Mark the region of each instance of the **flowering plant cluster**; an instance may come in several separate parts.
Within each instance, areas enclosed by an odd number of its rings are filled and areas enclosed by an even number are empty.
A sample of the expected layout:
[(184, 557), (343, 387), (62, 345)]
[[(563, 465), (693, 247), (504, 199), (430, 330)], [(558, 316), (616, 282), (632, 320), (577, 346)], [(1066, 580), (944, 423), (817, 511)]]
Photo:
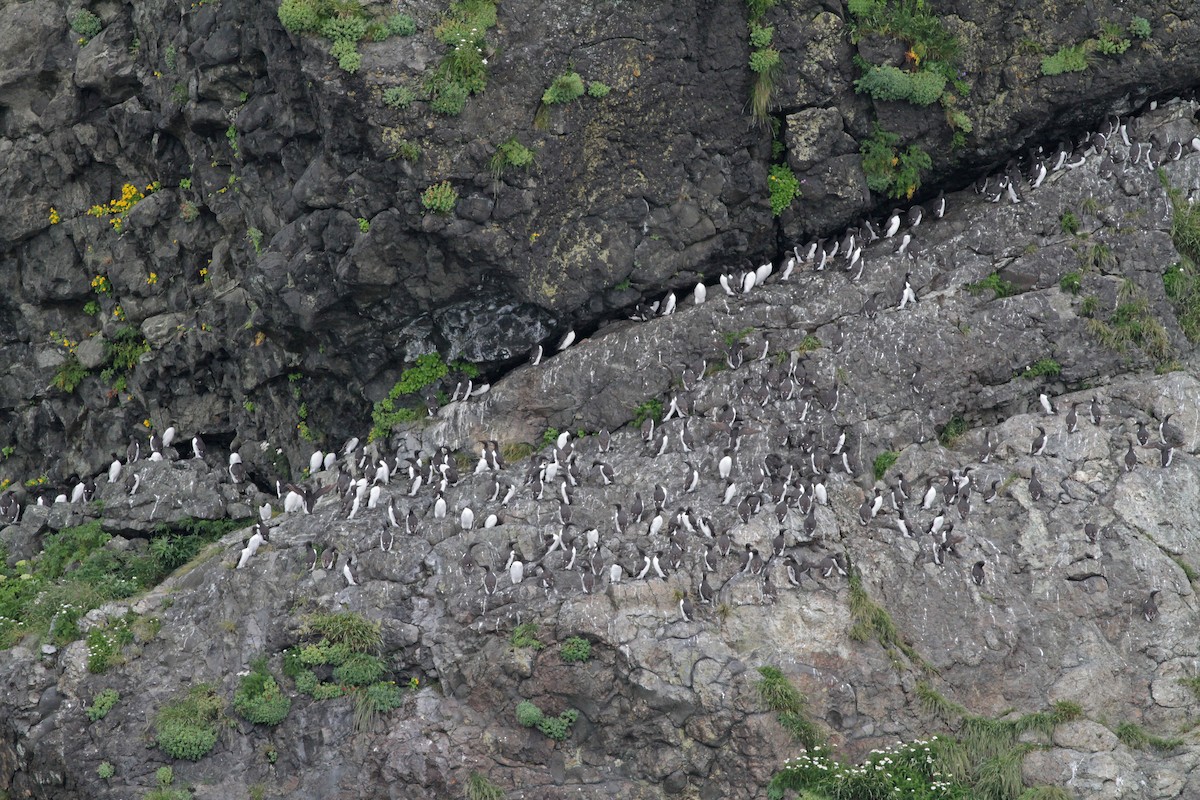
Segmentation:
[(875, 800), (879, 798), (914, 798), (918, 800), (963, 800), (972, 796), (970, 788), (959, 783), (939, 770), (939, 751), (945, 741), (935, 736), (928, 740), (919, 740), (906, 744), (901, 742), (882, 750), (873, 750), (860, 766), (846, 765), (832, 758), (825, 748), (817, 747), (787, 761), (769, 784), (768, 796), (776, 799), (784, 797), (784, 789), (806, 790), (848, 800)]
[(122, 187), (121, 196), (106, 203), (92, 206), (86, 213), (90, 216), (101, 218), (106, 218), (116, 232), (120, 233), (123, 227), (125, 215), (147, 195), (157, 190), (160, 186), (158, 180), (146, 185), (144, 192), (128, 182)]

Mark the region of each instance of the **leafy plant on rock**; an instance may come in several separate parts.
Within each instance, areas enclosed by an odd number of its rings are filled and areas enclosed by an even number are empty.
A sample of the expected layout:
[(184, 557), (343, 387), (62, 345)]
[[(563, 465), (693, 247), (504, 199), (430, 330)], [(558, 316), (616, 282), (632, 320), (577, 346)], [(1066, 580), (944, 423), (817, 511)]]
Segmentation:
[(251, 723), (272, 726), (277, 725), (285, 719), (291, 707), (291, 700), (283, 694), (275, 680), (268, 671), (266, 657), (261, 657), (251, 662), (251, 671), (240, 679), (233, 701), (234, 710), (244, 719)]
[(779, 217), (800, 194), (800, 182), (787, 164), (776, 164), (770, 167), (768, 178), (768, 187), (771, 207), (773, 216)]
[(93, 723), (106, 717), (108, 713), (112, 710), (120, 699), (120, 695), (116, 690), (110, 689), (105, 689), (98, 694), (94, 699), (91, 706), (87, 707), (86, 714)]
[(882, 129), (876, 122), (871, 136), (859, 144), (862, 163), (868, 186), (873, 192), (884, 193), (893, 198), (903, 198), (911, 199), (920, 185), (921, 172), (933, 166), (929, 154), (916, 145), (911, 145), (902, 151), (898, 149), (899, 135)]
[(421, 196), (421, 203), (424, 208), (435, 213), (445, 215), (453, 211), (460, 196), (449, 181), (445, 180), (440, 183), (431, 185), (424, 190)]
[(164, 753), (173, 758), (197, 761), (209, 752), (216, 743), (218, 732), (218, 723), (224, 704), (211, 684), (202, 683), (193, 688), (182, 698), (164, 706), (156, 715), (156, 744)]
[(560, 656), (563, 661), (576, 663), (585, 662), (591, 658), (591, 643), (583, 637), (575, 636), (567, 639), (560, 647)]
[(584, 83), (580, 75), (572, 70), (557, 76), (543, 94), (542, 101), (545, 105), (565, 104), (571, 102), (580, 97), (585, 93)]

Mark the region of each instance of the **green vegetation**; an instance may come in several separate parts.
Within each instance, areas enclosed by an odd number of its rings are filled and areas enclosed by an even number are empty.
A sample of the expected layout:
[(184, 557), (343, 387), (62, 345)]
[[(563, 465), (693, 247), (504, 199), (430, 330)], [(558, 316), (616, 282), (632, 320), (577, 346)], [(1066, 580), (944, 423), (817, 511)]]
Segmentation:
[(546, 716), (536, 705), (526, 699), (518, 704), (516, 714), (519, 724), (525, 727), (535, 727), (546, 736), (556, 741), (563, 741), (569, 737), (571, 732), (571, 727), (578, 717), (579, 712), (574, 709), (568, 709), (555, 717)]
[(1198, 701), (1200, 698), (1200, 676), (1195, 676), (1191, 677), (1178, 679), (1182, 684), (1191, 691)]
[(93, 38), (101, 32), (102, 28), (102, 23), (99, 17), (87, 9), (81, 9), (69, 20), (70, 28), (86, 40)]
[(774, 27), (760, 23), (764, 14), (778, 4), (779, 0), (746, 0), (748, 12), (748, 29), (751, 52), (748, 65), (755, 74), (755, 82), (751, 94), (750, 104), (752, 116), (758, 125), (766, 127), (771, 124), (769, 111), (776, 90), (780, 67), (780, 52), (771, 46), (774, 32)]
[(92, 705), (86, 709), (86, 714), (93, 723), (106, 717), (109, 712), (113, 709), (120, 699), (119, 693), (112, 689), (105, 689), (98, 694), (94, 699)]
[(920, 172), (931, 167), (933, 162), (927, 152), (915, 145), (911, 145), (902, 151), (898, 150), (899, 136), (880, 127), (876, 122), (872, 136), (860, 143), (860, 152), (868, 186), (874, 192), (886, 194), (893, 198), (905, 197), (910, 200), (920, 185)]
[(898, 453), (894, 451), (884, 451), (875, 458), (873, 464), (873, 473), (876, 481), (883, 479), (887, 472), (897, 461), (899, 457)]
[(1080, 222), (1077, 216), (1071, 210), (1066, 210), (1060, 216), (1060, 227), (1063, 232), (1072, 235), (1076, 235), (1080, 227)]
[(559, 652), (562, 661), (573, 663), (585, 662), (589, 660), (591, 656), (591, 646), (590, 641), (583, 637), (576, 636), (568, 638), (560, 647)]
[(661, 421), (664, 412), (662, 401), (658, 398), (652, 398), (634, 408), (633, 419), (633, 425), (640, 427), (646, 419), (652, 419), (657, 423)]
[(1080, 260), (1081, 270), (1085, 272), (1095, 269), (1103, 270), (1115, 266), (1117, 261), (1110, 246), (1102, 242), (1092, 242), (1087, 248), (1080, 253)]
[(104, 761), (99, 766), (98, 764), (97, 773), (98, 777), (104, 780), (107, 780), (111, 778), (115, 775), (115, 770), (113, 766), (110, 762)]
[(197, 761), (209, 752), (216, 743), (218, 732), (218, 723), (224, 704), (211, 684), (202, 683), (194, 687), (182, 698), (166, 705), (158, 713), (156, 719), (156, 744), (164, 753), (173, 758)]
[(798, 345), (796, 349), (798, 352), (803, 353), (811, 352), (822, 347), (821, 341), (816, 337), (810, 334), (804, 337)]
[(1027, 379), (1034, 379), (1045, 376), (1050, 377), (1054, 377), (1060, 375), (1062, 371), (1062, 367), (1056, 360), (1049, 358), (1042, 358), (1027, 367), (1020, 373), (1020, 377)]
[(101, 310), (101, 308), (98, 302), (90, 300), (91, 301), (86, 302), (83, 309), (84, 313), (89, 316), (95, 316), (99, 314)]
[(1100, 33), (1097, 38), (1091, 41), (1095, 41), (1095, 49), (1099, 52), (1106, 55), (1120, 55), (1127, 51), (1131, 45), (1130, 39), (1124, 37), (1125, 30), (1117, 24), (1107, 21), (1102, 21)]
[(486, 39), (487, 31), (495, 26), (497, 10), (495, 0), (462, 0), (452, 4), (434, 31), (435, 37), (449, 48), (425, 85), (431, 99), (431, 107), (435, 112), (452, 116), (461, 113), (469, 96), (484, 92), (488, 79), (487, 55), (490, 49)]
[(1022, 779), (1022, 765), (1025, 754), (1044, 745), (1032, 740), (1036, 736), (1049, 741), (1056, 726), (1080, 717), (1083, 711), (1078, 704), (1068, 701), (1057, 702), (1047, 711), (1026, 714), (1014, 719), (994, 719), (972, 715), (961, 705), (943, 696), (922, 680), (914, 689), (922, 707), (949, 725), (957, 724), (958, 740), (939, 740), (938, 747), (930, 749), (935, 775), (940, 773), (942, 780), (961, 787), (957, 792), (923, 796), (968, 797), (984, 800), (1014, 800), (1032, 791), (1031, 797), (1054, 797), (1051, 787), (1033, 787), (1025, 791)]
[(86, 377), (88, 373), (74, 353), (68, 353), (64, 360), (58, 368), (52, 380), (54, 386), (69, 394), (73, 392)]
[(1017, 293), (1015, 287), (1011, 282), (1003, 280), (996, 271), (978, 282), (966, 284), (966, 288), (971, 295), (978, 296), (987, 291), (992, 291), (994, 300), (1011, 296)]
[[(204, 545), (249, 522), (245, 520), (210, 521), (186, 520), (172, 527), (159, 526), (145, 551), (112, 549), (105, 546), (111, 538), (96, 521), (45, 535), (42, 552), (31, 560), (10, 565), (0, 556), (0, 647), (10, 647), (26, 636), (63, 645), (81, 637), (77, 622), (83, 615), (106, 602), (130, 597), (153, 587), (175, 569), (195, 557)], [(128, 622), (131, 631), (138, 632), (136, 617)]]
[(397, 110), (402, 110), (407, 108), (414, 100), (415, 96), (412, 90), (405, 86), (392, 86), (382, 92), (382, 100), (384, 104), (390, 108)]
[(1060, 48), (1055, 54), (1043, 58), (1041, 62), (1041, 73), (1046, 76), (1054, 76), (1066, 73), (1083, 72), (1089, 67), (1088, 49), (1083, 44), (1074, 46)]
[(969, 429), (966, 420), (960, 415), (955, 415), (939, 430), (938, 439), (942, 446), (949, 448)]
[(849, 632), (850, 639), (861, 642), (875, 640), (890, 653), (897, 651), (904, 654), (911, 663), (927, 672), (932, 668), (903, 637), (886, 609), (873, 601), (867, 593), (862, 583), (861, 574), (853, 568), (849, 572), (849, 584), (850, 592), (849, 605), (853, 624)]
[(394, 682), (376, 682), (356, 692), (356, 699), (354, 720), (355, 730), (360, 731), (369, 731), (374, 729), (375, 721), (380, 714), (384, 714), (397, 708), (403, 703), (403, 695)]
[(587, 92), (589, 96), (595, 99), (601, 99), (605, 97), (610, 93), (611, 89), (608, 85), (598, 81), (593, 81), (588, 84)]
[(174, 780), (173, 769), (169, 765), (157, 769), (155, 774), (157, 784), (156, 788), (144, 795), (143, 800), (190, 800), (192, 793), (184, 789), (171, 789)]
[(1139, 16), (1134, 16), (1129, 26), (1128, 30), (1132, 35), (1140, 40), (1145, 40), (1149, 39), (1152, 33), (1150, 22), (1146, 18)]
[(274, 678), (267, 669), (267, 661), (265, 657), (260, 657), (251, 662), (251, 671), (240, 679), (233, 701), (234, 710), (244, 719), (251, 723), (272, 726), (277, 725), (285, 719), (290, 710), (291, 700), (283, 694)]
[(373, 427), (368, 438), (372, 441), (387, 436), (395, 424), (414, 421), (417, 417), (417, 412), (414, 408), (398, 407), (397, 402), (402, 397), (410, 397), (435, 384), (448, 374), (451, 368), (442, 359), (438, 352), (419, 355), (413, 366), (403, 372), (399, 381), (392, 387), (387, 398), (375, 404), (372, 413)]
[(771, 166), (768, 175), (768, 187), (771, 207), (773, 216), (778, 217), (791, 205), (795, 198), (800, 195), (800, 183), (789, 165), (781, 163)]
[(1183, 740), (1179, 738), (1171, 738), (1167, 739), (1149, 734), (1137, 724), (1129, 722), (1119, 724), (1114, 732), (1123, 743), (1132, 748), (1144, 750), (1152, 749), (1164, 752), (1176, 749), (1183, 744)]
[(129, 376), (140, 361), (142, 355), (150, 351), (150, 345), (136, 326), (127, 325), (118, 329), (105, 344), (105, 366), (101, 373), (101, 379), (118, 391), (125, 391)]
[(357, 222), (358, 226), (361, 233), (368, 233), (370, 229), (370, 221), (364, 217), (358, 217)]
[(449, 214), (456, 206), (459, 196), (457, 192), (448, 180), (444, 180), (440, 183), (430, 185), (421, 193), (421, 204), (425, 209), (438, 214)]
[(947, 123), (955, 131), (953, 146), (962, 146), (974, 126), (968, 115), (958, 107), (959, 97), (965, 95), (970, 89), (956, 63), (961, 46), (958, 38), (946, 28), (924, 0), (849, 0), (851, 40), (856, 43), (866, 33), (893, 37), (906, 45), (904, 69), (891, 65), (873, 65), (856, 56), (855, 63), (864, 73), (855, 83), (856, 91), (868, 94), (879, 101), (906, 101), (923, 107), (941, 101)]
[(916, 798), (976, 798), (962, 784), (947, 779), (948, 750), (952, 752), (953, 742), (935, 736), (929, 740), (918, 740), (908, 744), (902, 743), (872, 752), (859, 766), (847, 765), (833, 758), (825, 747), (816, 747), (786, 762), (783, 768), (774, 775), (767, 788), (767, 797), (771, 800), (781, 800), (792, 795), (788, 791), (799, 792), (799, 800), (825, 800), (832, 797), (841, 800), (874, 800), (893, 797)]
[(164, 51), (164, 61), (167, 69), (173, 71), (177, 65), (177, 48), (173, 45), (168, 45)]
[(1165, 172), (1159, 169), (1159, 178), (1167, 192), (1173, 208), (1171, 232), (1172, 242), (1182, 258), (1165, 272), (1163, 277), (1164, 291), (1174, 307), (1180, 326), (1190, 343), (1200, 342), (1200, 239), (1200, 204), (1192, 204), (1179, 189), (1171, 186), (1167, 180)]
[(571, 102), (585, 94), (585, 85), (580, 75), (572, 70), (557, 76), (543, 94), (542, 101), (545, 105), (565, 104)]
[(1172, 351), (1166, 330), (1151, 312), (1148, 300), (1132, 281), (1126, 280), (1118, 293), (1118, 306), (1105, 320), (1095, 315), (1087, 320), (1086, 328), (1103, 346), (1118, 352), (1124, 352), (1131, 345), (1136, 346), (1159, 366), (1167, 364), (1170, 360)]
[(357, 0), (282, 0), (278, 9), (278, 17), (286, 29), (297, 34), (307, 33), (321, 36), (332, 41), (331, 53), (338, 61), (339, 67), (352, 74), (360, 69), (362, 57), (357, 44), (365, 38), (378, 42), (395, 35), (411, 35), (417, 29), (414, 20), (406, 14), (396, 14), (383, 18), (370, 16), (364, 6)]
[(524, 623), (515, 627), (510, 636), (510, 645), (516, 649), (529, 648), (536, 650), (542, 650), (546, 645), (536, 638), (538, 625), (535, 623)]
[(534, 159), (534, 153), (517, 141), (516, 137), (511, 137), (500, 145), (499, 145), (489, 161), (489, 167), (494, 179), (498, 181), (505, 170), (511, 167), (522, 168), (528, 168)]
[(823, 744), (826, 738), (805, 713), (805, 699), (780, 670), (771, 666), (759, 666), (758, 671), (761, 676), (756, 686), (759, 698), (768, 709), (777, 713), (778, 722), (792, 735), (795, 740), (810, 750)]
[(503, 790), (479, 772), (471, 771), (466, 787), (466, 800), (503, 800), (504, 796)]
[(1060, 281), (1060, 289), (1065, 293), (1076, 295), (1080, 292), (1082, 285), (1082, 274), (1078, 271), (1073, 271), (1064, 274)]

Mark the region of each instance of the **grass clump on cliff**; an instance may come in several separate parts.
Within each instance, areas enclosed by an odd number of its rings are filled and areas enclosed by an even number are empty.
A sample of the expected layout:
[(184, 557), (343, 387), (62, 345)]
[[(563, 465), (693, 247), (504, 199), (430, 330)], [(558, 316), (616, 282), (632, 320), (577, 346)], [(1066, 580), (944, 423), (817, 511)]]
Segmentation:
[(875, 640), (888, 651), (898, 651), (906, 656), (911, 663), (926, 671), (932, 668), (902, 636), (887, 610), (873, 600), (866, 591), (863, 585), (861, 575), (856, 569), (849, 569), (850, 596), (849, 601), (851, 617), (853, 624), (849, 632), (850, 639), (861, 642)]
[(1055, 53), (1042, 59), (1041, 64), (1041, 73), (1046, 76), (1054, 76), (1066, 73), (1083, 72), (1090, 67), (1087, 48), (1083, 44), (1074, 46), (1061, 48)]
[(921, 172), (932, 167), (932, 161), (927, 152), (913, 144), (901, 151), (898, 147), (900, 137), (896, 134), (885, 130), (875, 122), (872, 136), (860, 143), (860, 153), (868, 187), (875, 192), (885, 194), (890, 197), (911, 199), (920, 185)]
[(573, 71), (568, 71), (555, 78), (543, 94), (542, 101), (545, 105), (567, 104), (584, 95), (585, 91), (585, 85), (580, 75)]
[(813, 749), (824, 743), (825, 737), (805, 713), (805, 698), (782, 673), (779, 669), (771, 666), (762, 666), (757, 669), (761, 676), (756, 687), (760, 699), (769, 710), (776, 712), (779, 723), (800, 743), (807, 749)]
[(898, 453), (894, 451), (884, 451), (877, 456), (873, 463), (873, 473), (876, 481), (883, 479), (887, 472), (897, 461), (899, 457)]
[(1123, 743), (1132, 748), (1144, 750), (1152, 749), (1162, 752), (1172, 751), (1183, 744), (1182, 738), (1163, 738), (1148, 733), (1142, 728), (1133, 722), (1125, 722), (1117, 726), (1114, 732)]
[(1166, 365), (1171, 361), (1172, 350), (1167, 332), (1151, 311), (1148, 300), (1132, 281), (1125, 280), (1118, 293), (1118, 306), (1105, 318), (1094, 316), (1086, 320), (1086, 330), (1104, 346), (1118, 352), (1125, 352), (1131, 345), (1138, 348), (1158, 366)]
[(1041, 377), (1056, 377), (1060, 375), (1062, 371), (1062, 367), (1056, 360), (1049, 358), (1042, 358), (1027, 367), (1020, 373), (1020, 377), (1027, 379), (1035, 379)]
[(993, 293), (993, 300), (1011, 296), (1016, 294), (1016, 288), (1012, 283), (1002, 279), (996, 271), (977, 282), (966, 284), (966, 288), (972, 296), (978, 296), (989, 291)]
[(591, 643), (586, 638), (575, 636), (569, 638), (561, 644), (559, 651), (560, 657), (564, 662), (575, 663), (587, 662), (591, 656)]
[(194, 687), (182, 698), (166, 705), (158, 713), (156, 720), (156, 744), (164, 753), (173, 758), (197, 761), (209, 752), (215, 746), (218, 734), (218, 724), (224, 704), (211, 684), (203, 683)]
[(484, 775), (476, 771), (471, 771), (466, 786), (466, 800), (503, 800), (504, 796), (503, 790)]
[(493, 179), (498, 181), (505, 170), (509, 168), (528, 168), (534, 160), (534, 152), (523, 145), (514, 137), (510, 138), (498, 146), (489, 161), (489, 169), (493, 175)]
[(537, 637), (537, 629), (538, 627), (536, 623), (524, 623), (515, 627), (510, 636), (510, 645), (515, 649), (531, 648), (535, 650), (541, 650), (546, 646)]
[(260, 657), (251, 662), (251, 671), (240, 679), (238, 688), (235, 693), (233, 704), (234, 709), (242, 718), (251, 723), (272, 726), (277, 725), (285, 719), (290, 710), (291, 700), (283, 694), (274, 678), (267, 669), (267, 661), (265, 657)]
[(633, 425), (639, 428), (646, 419), (653, 419), (656, 424), (661, 422), (664, 411), (661, 399), (657, 398), (652, 398), (634, 408), (633, 413)]

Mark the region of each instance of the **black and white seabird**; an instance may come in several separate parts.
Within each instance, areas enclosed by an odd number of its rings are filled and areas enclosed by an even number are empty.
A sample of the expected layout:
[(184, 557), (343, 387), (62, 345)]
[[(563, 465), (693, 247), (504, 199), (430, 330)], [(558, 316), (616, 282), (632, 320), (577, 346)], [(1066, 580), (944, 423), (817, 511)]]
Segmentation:
[(318, 561), (318, 553), (312, 541), (306, 542), (306, 549), (307, 571), (312, 572), (315, 568)]
[(1100, 425), (1102, 417), (1100, 404), (1096, 396), (1093, 396), (1090, 405), (1089, 414), (1091, 423), (1096, 426)]
[(1124, 464), (1126, 472), (1132, 472), (1135, 468), (1137, 466), (1138, 460), (1134, 447), (1134, 443), (1132, 439), (1130, 439), (1128, 448), (1124, 456)]
[(1159, 611), (1155, 598), (1160, 592), (1160, 590), (1153, 590), (1150, 594), (1146, 601), (1144, 601), (1141, 607), (1142, 614), (1147, 622), (1152, 622), (1157, 618)]
[(1078, 402), (1073, 402), (1065, 418), (1066, 429), (1069, 435), (1077, 432), (1078, 428), (1078, 421), (1077, 408), (1079, 404)]
[(691, 622), (694, 614), (694, 609), (692, 603), (685, 594), (679, 601), (679, 606), (681, 617), (684, 622)]
[(193, 455), (195, 459), (203, 460), (205, 455), (206, 450), (205, 445), (200, 435), (198, 434), (192, 438)]
[(972, 567), (971, 574), (972, 579), (976, 586), (982, 586), (985, 578), (985, 571), (984, 573), (985, 562), (981, 560), (976, 562)]
[(1036, 502), (1043, 497), (1044, 491), (1041, 483), (1036, 476), (1036, 468), (1032, 468), (1029, 481), (1029, 493), (1032, 500)]
[(1041, 426), (1037, 426), (1038, 434), (1034, 439), (1031, 445), (1030, 454), (1036, 456), (1041, 455), (1045, 448), (1047, 443), (1047, 438), (1045, 429)]

